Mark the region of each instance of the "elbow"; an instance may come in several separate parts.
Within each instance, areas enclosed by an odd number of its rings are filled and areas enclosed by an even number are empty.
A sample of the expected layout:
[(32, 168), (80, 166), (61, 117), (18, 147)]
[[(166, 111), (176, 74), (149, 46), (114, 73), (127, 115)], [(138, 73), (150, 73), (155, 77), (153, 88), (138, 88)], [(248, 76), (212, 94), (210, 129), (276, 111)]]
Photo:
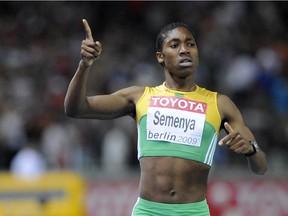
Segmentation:
[(76, 118), (77, 117), (77, 113), (74, 111), (72, 110), (74, 109), (70, 109), (66, 107), (64, 107), (64, 111), (66, 115), (67, 116), (72, 118)]
[(264, 175), (267, 171), (268, 170), (266, 164), (265, 166), (252, 169), (253, 172), (258, 175)]
[(74, 106), (65, 104), (64, 107), (64, 112), (66, 115), (67, 116), (73, 118), (85, 118), (84, 115), (84, 113), (79, 106)]
[(250, 163), (250, 167), (252, 171), (256, 174), (260, 175), (264, 175), (267, 171), (268, 169), (268, 165), (266, 156), (264, 152), (260, 151), (259, 154), (260, 152), (259, 156), (257, 153), (256, 155), (258, 155), (258, 157), (255, 158), (254, 163), (251, 161), (249, 161), (253, 163)]
[(81, 112), (79, 111), (80, 110), (74, 107), (64, 106), (64, 111), (66, 115), (67, 116), (73, 118), (81, 118), (82, 116), (81, 117)]
[(69, 105), (65, 100), (64, 105), (64, 112), (66, 115), (67, 116), (73, 118), (77, 118), (78, 112), (77, 113), (77, 109), (73, 108), (73, 106), (69, 106)]
[(267, 167), (265, 167), (263, 168), (258, 170), (256, 174), (260, 175), (264, 175), (267, 171), (268, 170)]
[(260, 175), (264, 175), (267, 171), (267, 169), (265, 169), (261, 170), (253, 171), (255, 174)]
[(66, 116), (73, 118), (77, 117), (76, 116), (75, 113), (70, 111), (71, 110), (65, 109), (64, 109)]

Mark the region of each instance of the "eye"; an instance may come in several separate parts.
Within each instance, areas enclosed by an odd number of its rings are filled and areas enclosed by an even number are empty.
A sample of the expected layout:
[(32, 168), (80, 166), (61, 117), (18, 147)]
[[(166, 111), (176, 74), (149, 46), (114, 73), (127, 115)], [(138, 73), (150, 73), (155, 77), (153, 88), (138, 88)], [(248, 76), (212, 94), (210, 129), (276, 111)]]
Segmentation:
[(173, 48), (177, 48), (178, 46), (178, 44), (174, 43), (176, 44), (171, 44), (170, 47)]
[(188, 45), (189, 47), (193, 47), (197, 44), (194, 42), (189, 42)]

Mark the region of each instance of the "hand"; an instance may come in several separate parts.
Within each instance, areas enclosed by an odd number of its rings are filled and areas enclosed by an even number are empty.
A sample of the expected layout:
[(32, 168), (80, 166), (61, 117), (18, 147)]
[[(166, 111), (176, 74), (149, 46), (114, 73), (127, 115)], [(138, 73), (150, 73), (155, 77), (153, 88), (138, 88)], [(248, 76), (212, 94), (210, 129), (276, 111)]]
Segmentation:
[(222, 138), (219, 142), (220, 147), (221, 146), (225, 145), (230, 148), (230, 149), (236, 153), (240, 153), (245, 154), (249, 153), (253, 151), (253, 148), (251, 144), (247, 140), (243, 138), (241, 134), (233, 129), (230, 125), (230, 124), (226, 122), (225, 121), (224, 126), (228, 134)]
[(98, 41), (94, 42), (94, 41), (90, 27), (88, 23), (84, 18), (82, 21), (85, 29), (86, 35), (86, 39), (82, 41), (81, 50), (81, 58), (85, 64), (85, 66), (91, 66), (94, 62), (96, 60), (99, 58), (102, 51), (102, 46), (100, 42)]

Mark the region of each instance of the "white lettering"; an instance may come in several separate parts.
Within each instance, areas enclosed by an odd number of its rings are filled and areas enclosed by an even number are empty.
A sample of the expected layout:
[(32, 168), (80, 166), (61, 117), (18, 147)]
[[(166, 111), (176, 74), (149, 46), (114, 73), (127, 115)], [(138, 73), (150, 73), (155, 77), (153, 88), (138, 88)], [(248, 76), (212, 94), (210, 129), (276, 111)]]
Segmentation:
[(188, 105), (187, 101), (183, 100), (180, 100), (178, 104), (180, 108), (184, 109), (188, 107)]
[(153, 105), (155, 106), (161, 98), (156, 97), (152, 97), (151, 100), (152, 102), (153, 100)]
[(161, 106), (165, 106), (164, 107), (168, 105), (170, 101), (169, 100), (168, 98), (161, 98), (160, 102)]
[(172, 107), (175, 107), (176, 102), (180, 99), (176, 98), (171, 98)]
[(204, 104), (196, 104), (195, 111), (199, 111), (204, 112), (205, 111), (203, 105)]
[(206, 104), (201, 102), (193, 101), (184, 98), (170, 97), (152, 97), (151, 99), (150, 106), (157, 107), (161, 107), (178, 109), (183, 110), (198, 112), (205, 114), (206, 112)]

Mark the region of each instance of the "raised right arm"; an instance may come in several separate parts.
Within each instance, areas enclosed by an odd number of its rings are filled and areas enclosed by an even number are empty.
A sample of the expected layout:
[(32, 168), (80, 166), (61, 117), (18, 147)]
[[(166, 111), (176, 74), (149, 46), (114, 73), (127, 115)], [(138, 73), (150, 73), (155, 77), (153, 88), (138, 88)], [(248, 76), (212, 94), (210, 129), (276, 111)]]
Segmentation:
[(112, 94), (108, 95), (99, 95), (87, 97), (86, 92), (86, 88), (88, 76), (92, 65), (99, 57), (101, 53), (102, 49), (102, 45), (98, 41), (94, 42), (92, 35), (91, 30), (87, 21), (83, 20), (84, 27), (86, 32), (86, 39), (82, 41), (81, 50), (81, 59), (79, 63), (78, 67), (69, 85), (66, 95), (64, 103), (65, 112), (68, 116), (76, 118), (110, 119), (120, 117), (125, 115), (129, 115), (133, 116), (135, 112), (135, 104), (141, 94), (144, 90), (144, 88), (138, 87), (131, 87), (120, 90)]

